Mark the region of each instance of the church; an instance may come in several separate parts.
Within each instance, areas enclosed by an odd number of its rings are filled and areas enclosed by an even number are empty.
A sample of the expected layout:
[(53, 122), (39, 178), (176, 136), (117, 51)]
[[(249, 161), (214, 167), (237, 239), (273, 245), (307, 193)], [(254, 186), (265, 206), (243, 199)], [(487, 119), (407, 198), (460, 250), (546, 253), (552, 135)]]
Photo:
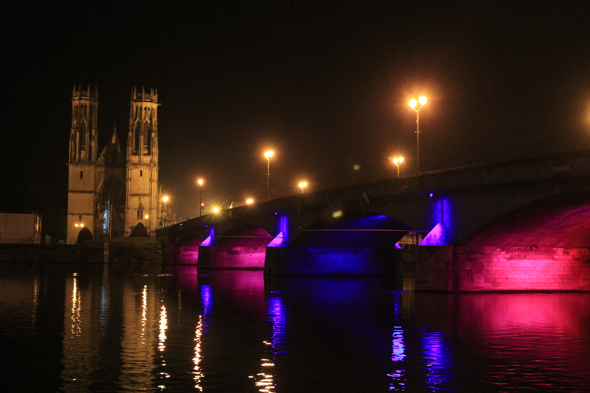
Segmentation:
[(97, 120), (98, 112), (98, 89), (79, 85), (73, 87), (72, 98), (72, 116), (69, 142), (68, 175), (67, 244), (76, 243), (79, 232), (85, 228), (90, 231), (94, 239), (109, 239), (129, 236), (138, 224), (142, 224), (147, 230), (149, 236), (153, 237), (162, 217), (161, 188), (158, 179), (159, 165), (157, 109), (159, 105), (157, 92), (154, 88), (149, 91), (133, 89), (131, 94), (129, 124), (126, 151), (123, 151), (115, 128), (109, 143), (98, 153), (98, 138)]

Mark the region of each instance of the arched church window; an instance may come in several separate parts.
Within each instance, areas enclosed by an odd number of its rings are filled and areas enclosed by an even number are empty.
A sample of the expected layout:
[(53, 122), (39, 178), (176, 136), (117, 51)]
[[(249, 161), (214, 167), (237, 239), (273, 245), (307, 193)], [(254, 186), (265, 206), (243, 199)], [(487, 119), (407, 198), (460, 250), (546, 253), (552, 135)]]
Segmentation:
[(86, 126), (85, 122), (82, 122), (80, 129), (80, 149), (81, 151), (85, 151), (86, 149), (86, 143), (85, 145), (86, 139)]
[(139, 151), (140, 136), (141, 128), (139, 121), (136, 125), (134, 135), (134, 145), (133, 150), (134, 148), (134, 153), (138, 153)]

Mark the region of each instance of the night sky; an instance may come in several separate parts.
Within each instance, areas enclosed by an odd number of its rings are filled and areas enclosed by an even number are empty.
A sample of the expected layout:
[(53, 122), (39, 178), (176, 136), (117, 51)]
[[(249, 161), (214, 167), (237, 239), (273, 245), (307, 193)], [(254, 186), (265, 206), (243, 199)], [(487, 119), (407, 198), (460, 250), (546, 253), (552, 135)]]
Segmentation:
[(275, 198), (301, 192), (297, 185), (302, 178), (309, 182), (306, 192), (395, 177), (396, 170), (389, 157), (403, 155), (402, 175), (414, 173), (416, 148), (415, 114), (407, 104), (412, 95), (426, 94), (428, 101), (420, 113), (420, 170), (427, 171), (590, 148), (590, 8), (583, 2), (508, 1), (504, 2), (308, 2), (282, 1), (254, 2), (166, 2), (155, 8), (147, 3), (35, 3), (3, 2), (1, 44), (2, 106), (0, 150), (0, 212), (41, 212), (48, 226), (65, 220), (67, 200), (67, 163), (71, 113), (71, 96), (73, 84), (99, 86), (99, 152), (110, 137), (115, 121), (122, 144), (127, 139), (130, 93), (133, 86), (159, 89), (160, 180), (171, 204), (182, 218), (198, 216), (198, 177), (205, 178), (204, 196), (208, 206), (242, 203), (247, 197), (265, 200), (266, 148), (276, 151), (271, 161), (271, 181)]

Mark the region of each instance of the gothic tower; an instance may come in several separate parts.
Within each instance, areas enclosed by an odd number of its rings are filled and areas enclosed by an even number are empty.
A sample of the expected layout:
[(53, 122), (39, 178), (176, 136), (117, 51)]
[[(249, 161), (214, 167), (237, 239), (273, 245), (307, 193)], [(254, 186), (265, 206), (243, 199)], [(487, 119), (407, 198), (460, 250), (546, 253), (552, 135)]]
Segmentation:
[(126, 217), (125, 222), (126, 234), (129, 235), (135, 226), (141, 222), (153, 237), (159, 221), (159, 190), (158, 173), (159, 169), (158, 162), (159, 153), (158, 148), (158, 134), (157, 109), (159, 105), (158, 101), (157, 90), (151, 89), (147, 94), (143, 88), (140, 93), (134, 88), (131, 94), (129, 129), (127, 148), (126, 179), (127, 183), (126, 192)]
[(81, 85), (73, 87), (72, 100), (72, 115), (69, 146), (69, 155), (68, 166), (69, 170), (68, 193), (67, 243), (72, 244), (76, 242), (78, 233), (84, 226), (92, 231), (95, 223), (94, 209), (96, 193), (95, 188), (95, 167), (97, 159), (97, 127), (98, 93), (97, 87), (92, 91), (89, 84), (85, 90)]

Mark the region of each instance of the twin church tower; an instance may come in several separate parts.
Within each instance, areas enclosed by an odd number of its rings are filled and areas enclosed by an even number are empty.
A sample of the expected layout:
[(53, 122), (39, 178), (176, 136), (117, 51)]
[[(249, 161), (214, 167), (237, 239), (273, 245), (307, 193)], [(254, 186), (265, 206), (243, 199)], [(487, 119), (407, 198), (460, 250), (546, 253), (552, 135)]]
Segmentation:
[(67, 244), (75, 243), (80, 230), (87, 227), (95, 239), (114, 238), (128, 236), (140, 222), (152, 237), (160, 223), (162, 215), (160, 196), (161, 191), (158, 179), (159, 165), (157, 109), (159, 105), (158, 101), (157, 90), (139, 91), (134, 88), (131, 93), (130, 112), (126, 151), (122, 150), (115, 128), (107, 146), (99, 153), (97, 121), (98, 107), (98, 90), (74, 85), (72, 96), (72, 116), (70, 133), (68, 166), (69, 170), (67, 226)]

